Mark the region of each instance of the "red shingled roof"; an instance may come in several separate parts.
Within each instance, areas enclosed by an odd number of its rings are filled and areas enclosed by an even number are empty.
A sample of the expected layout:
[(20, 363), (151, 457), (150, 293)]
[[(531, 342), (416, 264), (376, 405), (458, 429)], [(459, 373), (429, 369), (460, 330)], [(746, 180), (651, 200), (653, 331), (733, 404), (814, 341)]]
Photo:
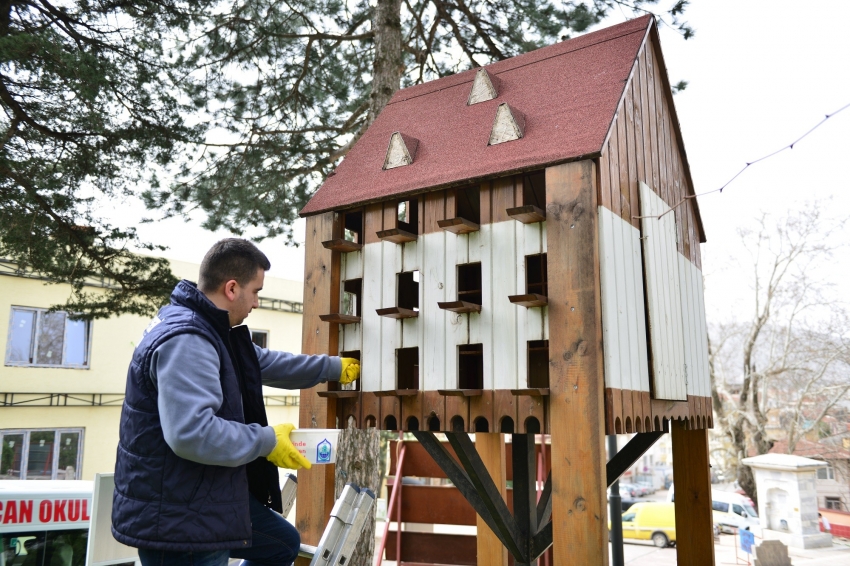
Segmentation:
[[(470, 106), (466, 105), (476, 70), (472, 70), (398, 91), (339, 166), (301, 211), (301, 215), (309, 215), (442, 187), (598, 154), (601, 149), (637, 54), (652, 20), (649, 15), (490, 65), (486, 69), (500, 79), (498, 98)], [(497, 107), (504, 102), (523, 113), (526, 119), (524, 138), (493, 146), (487, 146)], [(391, 135), (395, 130), (420, 141), (414, 161), (411, 165), (384, 171), (382, 167)]]

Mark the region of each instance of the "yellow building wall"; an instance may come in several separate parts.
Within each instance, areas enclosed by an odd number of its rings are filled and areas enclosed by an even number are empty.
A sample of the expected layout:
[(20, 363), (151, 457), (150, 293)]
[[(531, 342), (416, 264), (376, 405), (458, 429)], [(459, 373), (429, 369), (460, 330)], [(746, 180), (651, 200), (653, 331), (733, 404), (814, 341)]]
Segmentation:
[[(109, 406), (45, 406), (49, 401), (43, 400), (37, 405), (0, 406), (0, 429), (47, 429), (68, 428), (83, 429), (82, 479), (93, 479), (95, 474), (114, 471), (120, 414), (120, 398), (124, 392), (127, 368), (134, 349), (149, 322), (149, 318), (129, 315), (94, 321), (92, 327), (90, 369), (16, 367), (5, 365), (12, 306), (45, 308), (66, 302), (70, 295), (70, 287), (66, 285), (46, 285), (40, 280), (0, 275), (0, 325), (6, 326), (0, 334), (0, 349), (4, 365), (0, 366), (0, 403), (11, 403), (13, 399), (2, 394), (15, 394), (15, 402), (59, 393), (92, 394), (106, 394), (105, 402), (116, 398), (119, 402)], [(251, 329), (268, 331), (268, 348), (299, 353), (301, 341), (301, 314), (259, 309), (252, 312), (246, 322)], [(268, 396), (267, 416), (271, 425), (288, 422), (298, 424), (298, 406), (282, 406), (282, 397), (300, 395), (298, 390), (293, 391), (264, 388), (264, 395)], [(301, 302), (302, 283), (267, 277), (261, 297)], [(178, 277), (196, 281), (199, 265), (182, 262), (172, 262), (172, 269)], [(68, 404), (89, 402), (90, 397), (79, 396)]]

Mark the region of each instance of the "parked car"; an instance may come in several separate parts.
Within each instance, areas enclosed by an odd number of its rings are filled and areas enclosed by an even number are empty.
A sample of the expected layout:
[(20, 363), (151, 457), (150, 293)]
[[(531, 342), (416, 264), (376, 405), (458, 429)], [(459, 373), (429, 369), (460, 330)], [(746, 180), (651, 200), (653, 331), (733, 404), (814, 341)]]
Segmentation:
[[(713, 522), (724, 532), (734, 533), (736, 529), (750, 530), (760, 525), (758, 513), (748, 497), (736, 493), (712, 490), (712, 496)], [(673, 502), (675, 497), (674, 486), (671, 486), (668, 496), (668, 501)]]
[(656, 547), (662, 548), (674, 545), (676, 541), (675, 520), (675, 511), (673, 503), (657, 502), (639, 502), (630, 507), (622, 516), (623, 539), (651, 540)]
[(639, 497), (644, 495), (640, 487), (635, 484), (630, 483), (620, 482), (620, 488), (621, 496), (624, 496), (624, 494), (628, 494), (629, 497)]

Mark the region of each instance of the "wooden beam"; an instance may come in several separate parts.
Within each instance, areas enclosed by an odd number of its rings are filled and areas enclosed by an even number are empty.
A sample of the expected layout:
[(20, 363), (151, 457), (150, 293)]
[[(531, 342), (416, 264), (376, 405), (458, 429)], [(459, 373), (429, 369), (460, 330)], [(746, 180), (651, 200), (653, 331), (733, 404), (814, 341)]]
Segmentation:
[[(506, 500), (507, 495), (506, 480), (506, 456), (504, 435), (496, 433), (477, 433), (475, 439), (475, 446), (485, 466), (489, 472), (503, 499)], [(506, 548), (480, 516), (476, 515), (478, 533), (477, 538), (477, 565), (482, 566), (508, 566), (508, 553)]]
[(673, 458), (673, 471), (676, 496), (675, 501), (677, 563), (698, 566), (715, 565), (709, 458), (707, 430), (689, 430), (685, 420), (673, 420), (670, 424)]
[(550, 429), (552, 437), (552, 519), (554, 564), (608, 564), (605, 464), (604, 401), (600, 281), (598, 246), (597, 179), (596, 165), (592, 160), (585, 160), (546, 168), (546, 205), (549, 269)]
[[(338, 312), (340, 289), (340, 253), (323, 248), (322, 242), (329, 240), (338, 232), (339, 215), (329, 213), (308, 217), (306, 223), (304, 298), (304, 309), (302, 321), (302, 352), (306, 354), (338, 354), (338, 325), (323, 323), (319, 315), (331, 312)], [(297, 506), (296, 526), (305, 544), (317, 545), (325, 527), (334, 502), (334, 465), (318, 466), (299, 474), (297, 501), (310, 503)], [(317, 392), (327, 390), (327, 384), (320, 384), (313, 388), (302, 390), (300, 398), (299, 428), (336, 428), (336, 398), (320, 397)]]

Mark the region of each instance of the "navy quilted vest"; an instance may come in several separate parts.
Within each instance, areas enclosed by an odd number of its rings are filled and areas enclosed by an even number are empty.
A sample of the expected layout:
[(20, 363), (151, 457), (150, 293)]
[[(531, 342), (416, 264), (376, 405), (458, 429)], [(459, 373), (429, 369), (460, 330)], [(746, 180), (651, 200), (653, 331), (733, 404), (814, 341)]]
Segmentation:
[(179, 333), (195, 333), (208, 339), (218, 352), (223, 403), (215, 416), (236, 422), (267, 424), (262, 395), (260, 369), (247, 326), (230, 328), (227, 312), (217, 308), (189, 281), (181, 281), (171, 294), (171, 304), (161, 309), (135, 350), (128, 372), (126, 391), (120, 423), (120, 437), (116, 460), (112, 531), (116, 539), (130, 546), (175, 551), (202, 551), (248, 547), (251, 543), (251, 526), (248, 502), (249, 492), (262, 502), (279, 511), (281, 506), (277, 469), (263, 457), (245, 466), (229, 467), (201, 464), (178, 457), (168, 446), (164, 439), (157, 407), (157, 395), (149, 376), (151, 355), (160, 344)]

